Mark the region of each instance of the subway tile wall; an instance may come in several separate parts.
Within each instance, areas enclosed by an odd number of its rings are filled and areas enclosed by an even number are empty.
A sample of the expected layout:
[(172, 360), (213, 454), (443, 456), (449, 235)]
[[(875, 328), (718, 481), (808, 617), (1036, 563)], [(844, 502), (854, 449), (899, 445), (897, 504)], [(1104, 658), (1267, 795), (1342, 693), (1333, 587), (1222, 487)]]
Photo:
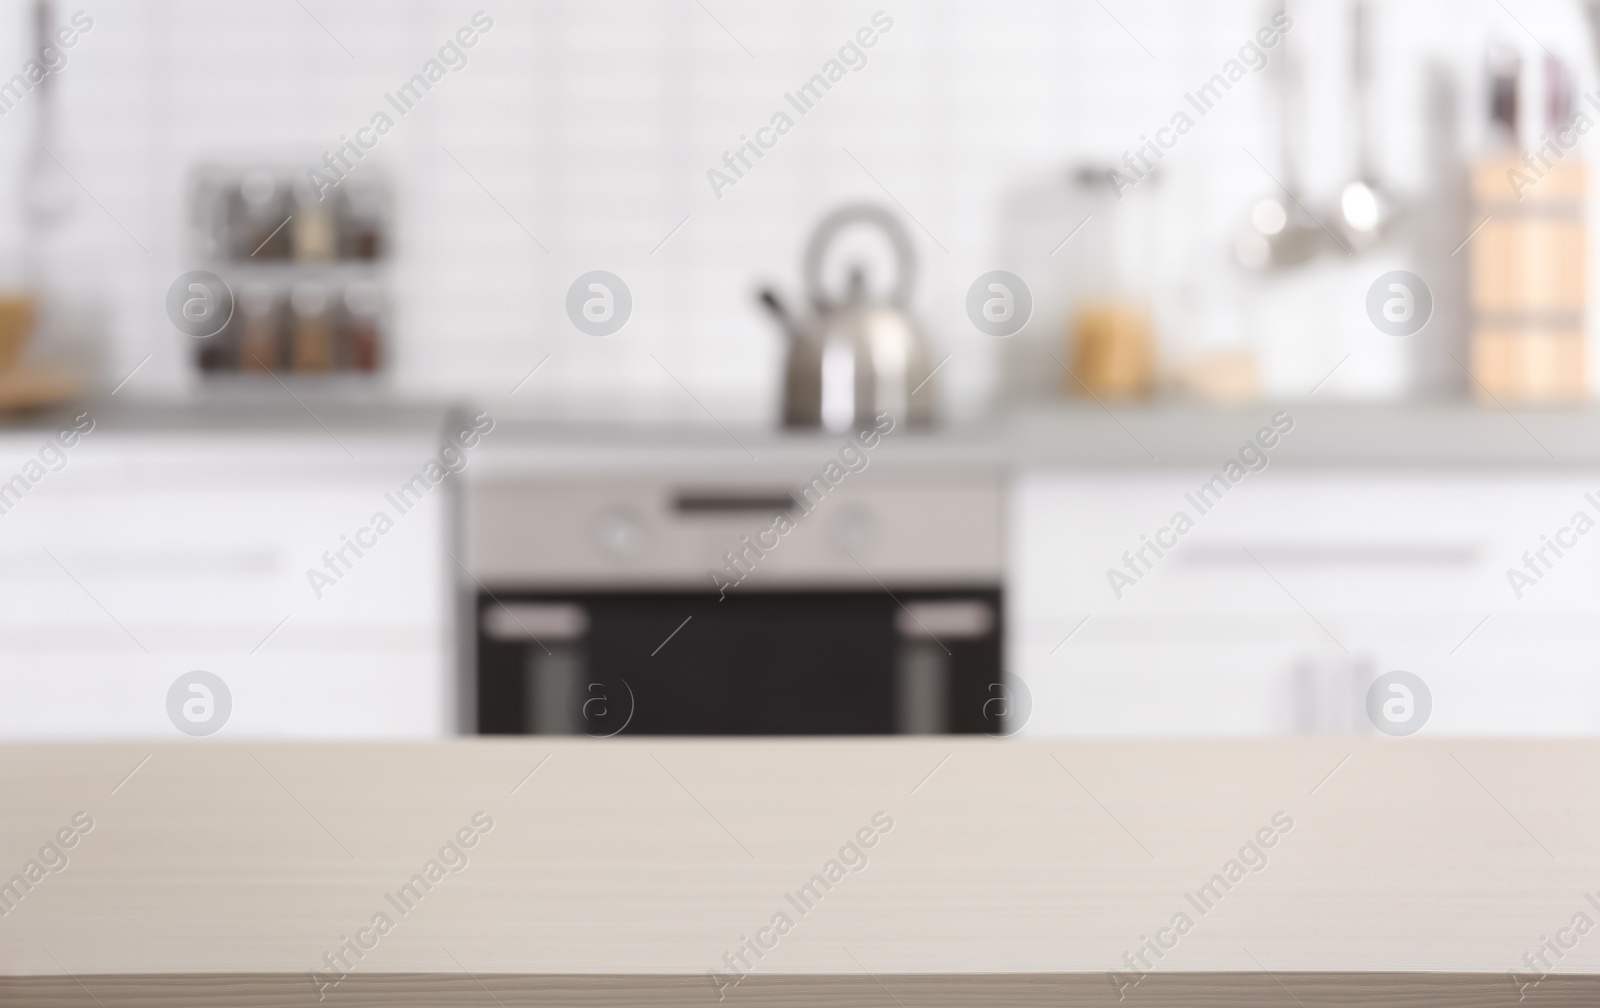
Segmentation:
[[(194, 260), (184, 225), (186, 180), (196, 162), (258, 159), (312, 167), (480, 9), (494, 20), (462, 69), (448, 75), (357, 169), (387, 174), (398, 196), (388, 392), (471, 395), (502, 411), (596, 419), (669, 418), (763, 424), (774, 419), (783, 343), (752, 295), (767, 280), (797, 298), (800, 250), (814, 221), (840, 202), (863, 199), (892, 205), (907, 218), (920, 262), (914, 306), (946, 366), (939, 375), (952, 414), (974, 415), (996, 396), (1012, 347), (976, 332), (963, 313), (967, 285), (987, 269), (1013, 268), (1054, 305), (1103, 252), (1086, 241), (1051, 252), (1083, 215), (1063, 196), (1072, 165), (1113, 163), (1171, 115), (1273, 12), (1264, 0), (996, 0), (992, 2), (848, 0), (383, 0), (58, 0), (57, 21), (81, 8), (95, 20), (56, 77), (59, 116), (40, 183), (68, 207), (41, 250), (49, 275), (51, 334), (40, 352), (82, 360), (107, 390), (149, 357), (121, 395), (176, 398), (202, 389), (188, 342), (164, 318), (165, 289)], [(1229, 260), (1229, 242), (1253, 202), (1274, 186), (1250, 155), (1277, 170), (1271, 72), (1249, 75), (1170, 155), (1145, 201), (1160, 225), (1129, 267), (1150, 288), (1166, 348), (1286, 343), (1281, 385), (1291, 391), (1339, 348), (1297, 349), (1294, 310), (1326, 313), (1312, 286), (1279, 315)], [(1501, 37), (1535, 55), (1548, 44), (1589, 80), (1591, 55), (1575, 3), (1511, 0), (1515, 20), (1495, 1), (1410, 0), (1379, 5), (1379, 156), (1386, 172), (1413, 192), (1422, 181), (1424, 67), (1437, 64), (1458, 80), (1470, 141), (1484, 41)], [(1304, 135), (1308, 190), (1327, 194), (1352, 169), (1343, 65), (1342, 2), (1291, 3), (1308, 67)], [(705, 174), (881, 9), (894, 24), (850, 74), (738, 183), (715, 196)], [(591, 268), (616, 272), (631, 286), (635, 313), (623, 331), (604, 340), (580, 334), (564, 316), (566, 286)], [(0, 250), (13, 261), (24, 240), (16, 214), (35, 109), (25, 99), (0, 120)], [(24, 0), (2, 0), (0, 76), (25, 60)], [(1044, 311), (1017, 340), (1053, 346), (1061, 318)], [(510, 389), (540, 361), (546, 363), (513, 397)]]

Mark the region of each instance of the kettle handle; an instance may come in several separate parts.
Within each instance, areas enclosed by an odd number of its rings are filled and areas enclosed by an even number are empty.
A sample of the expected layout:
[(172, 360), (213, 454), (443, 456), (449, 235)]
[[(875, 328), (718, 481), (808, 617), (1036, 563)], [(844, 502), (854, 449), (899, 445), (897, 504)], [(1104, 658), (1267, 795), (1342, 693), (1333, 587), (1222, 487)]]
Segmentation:
[(847, 226), (863, 223), (876, 226), (889, 240), (895, 251), (897, 262), (897, 276), (890, 298), (894, 304), (904, 306), (908, 301), (915, 278), (915, 254), (909, 235), (897, 217), (881, 206), (870, 204), (851, 204), (835, 210), (820, 222), (809, 240), (804, 257), (803, 272), (807, 295), (818, 311), (830, 303), (822, 282), (822, 265), (827, 252), (837, 234)]

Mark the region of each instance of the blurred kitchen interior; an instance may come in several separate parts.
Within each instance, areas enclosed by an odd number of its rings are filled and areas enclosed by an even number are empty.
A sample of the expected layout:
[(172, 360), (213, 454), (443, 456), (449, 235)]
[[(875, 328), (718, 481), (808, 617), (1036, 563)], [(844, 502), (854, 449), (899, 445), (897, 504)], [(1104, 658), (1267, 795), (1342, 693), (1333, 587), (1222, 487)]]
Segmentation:
[[(43, 79), (0, 96), (0, 406), (0, 476), (20, 471), (61, 417), (93, 414), (95, 432), (0, 518), (0, 733), (11, 738), (170, 734), (163, 697), (179, 672), (208, 668), (230, 684), (238, 735), (394, 736), (483, 731), (589, 731), (569, 710), (591, 677), (626, 688), (638, 715), (589, 732), (1220, 734), (1364, 730), (1367, 684), (1394, 668), (1414, 670), (1433, 688), (1433, 731), (1586, 732), (1600, 728), (1592, 612), (1600, 554), (1579, 550), (1524, 592), (1505, 573), (1580, 508), (1595, 461), (1594, 255), (1587, 122), (1600, 122), (1596, 5), (1573, 0), (1053, 3), (538, 1), (505, 4), (155, 0), (104, 7), (0, 0), (0, 81), (23, 68), (60, 26), (77, 26)], [(789, 340), (755, 295), (765, 287), (803, 315), (802, 251), (828, 212), (861, 202), (884, 208), (907, 234), (915, 273), (908, 310), (927, 347), (896, 433), (721, 609), (708, 571), (837, 453), (851, 423), (785, 429)], [(311, 572), (450, 436), (485, 413), (495, 422), (464, 468), (322, 592)], [(1295, 426), (1169, 560), (1142, 571), (1121, 558), (1280, 413)], [(758, 162), (725, 186), (707, 175), (866, 29), (874, 41)], [(167, 292), (187, 270), (214, 270), (235, 297), (229, 328), (198, 340), (174, 327)], [(584, 334), (568, 317), (569, 284), (593, 269), (625, 279), (633, 312), (614, 336)], [(1032, 315), (1014, 336), (981, 333), (968, 308), (973, 279), (999, 269), (1026, 281)], [(1382, 331), (1368, 303), (1376, 280), (1399, 270), (1425, 281), (1425, 326), (1408, 336)], [(394, 125), (324, 201), (307, 192), (306, 173), (385, 108)], [(872, 292), (895, 270), (893, 242), (856, 227), (824, 264), (830, 291), (859, 263)], [(389, 97), (463, 30), (460, 61), (404, 110)], [(1109, 570), (1139, 573), (1125, 597)]]

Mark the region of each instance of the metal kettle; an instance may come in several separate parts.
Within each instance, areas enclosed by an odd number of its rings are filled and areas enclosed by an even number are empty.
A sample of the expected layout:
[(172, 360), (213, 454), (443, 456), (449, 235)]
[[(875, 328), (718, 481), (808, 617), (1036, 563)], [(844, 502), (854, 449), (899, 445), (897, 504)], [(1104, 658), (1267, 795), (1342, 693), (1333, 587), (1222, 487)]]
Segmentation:
[[(761, 300), (782, 325), (789, 342), (784, 384), (783, 420), (787, 427), (818, 427), (841, 433), (873, 424), (875, 415), (886, 412), (899, 421), (915, 425), (928, 425), (933, 419), (934, 398), (926, 342), (906, 307), (915, 277), (915, 259), (909, 236), (897, 218), (882, 207), (864, 204), (841, 207), (822, 220), (811, 236), (804, 256), (804, 283), (813, 314), (801, 319), (790, 315), (772, 290), (761, 291)], [(876, 227), (885, 235), (895, 252), (898, 272), (887, 299), (873, 298), (861, 268), (852, 270), (848, 289), (839, 297), (831, 297), (822, 284), (822, 265), (835, 238), (844, 228), (862, 223)]]

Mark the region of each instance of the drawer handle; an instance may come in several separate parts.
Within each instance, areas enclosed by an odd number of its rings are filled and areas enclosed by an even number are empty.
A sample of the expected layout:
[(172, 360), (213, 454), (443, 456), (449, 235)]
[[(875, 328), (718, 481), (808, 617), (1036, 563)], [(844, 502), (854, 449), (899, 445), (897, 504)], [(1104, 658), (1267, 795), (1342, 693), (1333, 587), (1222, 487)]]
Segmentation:
[(524, 603), (510, 602), (486, 609), (482, 617), (483, 628), (490, 638), (503, 641), (518, 641), (535, 640), (568, 642), (580, 639), (588, 630), (589, 620), (586, 610), (580, 605), (573, 603)]
[(1481, 547), (1469, 544), (1340, 543), (1288, 543), (1268, 544), (1212, 543), (1195, 545), (1178, 553), (1180, 564), (1199, 566), (1253, 565), (1252, 554), (1264, 564), (1312, 566), (1417, 566), (1440, 567), (1474, 566), (1480, 562)]
[(987, 602), (980, 600), (919, 600), (905, 603), (895, 617), (896, 627), (901, 636), (914, 639), (932, 637), (936, 639), (978, 639), (988, 636), (994, 628), (994, 611)]

